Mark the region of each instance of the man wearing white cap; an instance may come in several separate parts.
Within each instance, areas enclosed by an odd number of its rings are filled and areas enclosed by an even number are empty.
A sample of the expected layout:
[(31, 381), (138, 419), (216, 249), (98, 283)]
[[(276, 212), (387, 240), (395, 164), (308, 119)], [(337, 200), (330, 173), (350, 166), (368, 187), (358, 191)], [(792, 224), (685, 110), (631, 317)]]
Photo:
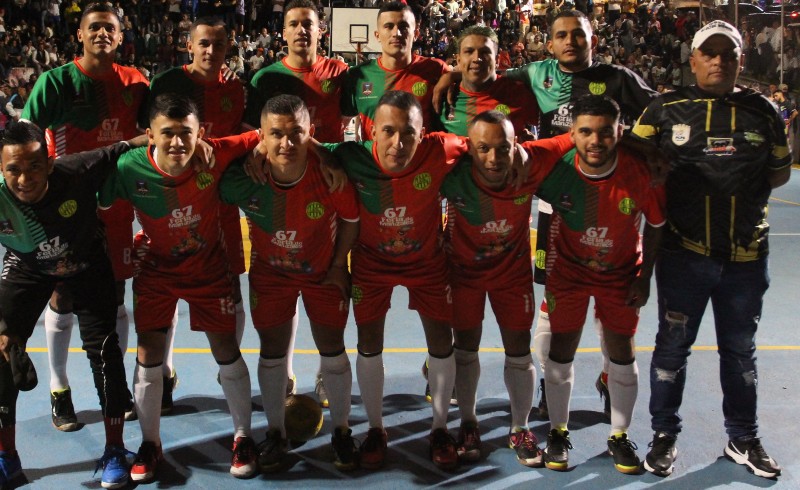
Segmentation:
[(687, 361), (709, 299), (713, 308), (720, 361), (720, 376), (723, 395), (722, 409), (729, 441), (724, 450), (726, 457), (751, 469), (756, 475), (769, 478), (780, 476), (781, 468), (765, 451), (757, 435), (757, 380), (755, 336), (769, 279), (767, 268), (768, 239), (767, 206), (771, 190), (788, 182), (791, 162), (782, 119), (766, 96), (735, 84), (740, 70), (742, 38), (738, 30), (724, 21), (712, 21), (697, 32), (692, 43), (691, 67), (698, 83), (657, 98), (647, 107), (632, 131), (632, 136), (669, 159), (666, 181), (667, 221), (656, 267), (659, 310), (659, 327), (651, 367), (651, 391), (650, 408), (654, 437), (644, 465), (647, 470), (662, 477), (671, 474), (677, 453), (676, 442), (682, 420), (679, 414), (686, 379)]

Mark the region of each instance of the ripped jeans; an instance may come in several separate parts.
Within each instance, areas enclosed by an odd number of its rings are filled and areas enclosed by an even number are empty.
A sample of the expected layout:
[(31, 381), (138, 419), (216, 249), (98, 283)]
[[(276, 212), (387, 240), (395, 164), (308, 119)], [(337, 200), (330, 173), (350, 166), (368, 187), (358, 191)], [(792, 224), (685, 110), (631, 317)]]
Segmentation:
[(757, 436), (757, 380), (755, 335), (761, 314), (764, 294), (769, 286), (768, 263), (766, 257), (750, 262), (732, 262), (703, 256), (690, 251), (675, 251), (661, 250), (656, 267), (659, 313), (659, 327), (651, 363), (650, 382), (651, 388), (650, 409), (653, 431), (676, 435), (680, 432), (682, 419), (679, 413), (686, 379), (687, 361), (697, 336), (699, 326), (709, 300), (713, 309), (720, 365), (720, 378), (723, 396), (723, 412), (726, 430), (731, 440)]

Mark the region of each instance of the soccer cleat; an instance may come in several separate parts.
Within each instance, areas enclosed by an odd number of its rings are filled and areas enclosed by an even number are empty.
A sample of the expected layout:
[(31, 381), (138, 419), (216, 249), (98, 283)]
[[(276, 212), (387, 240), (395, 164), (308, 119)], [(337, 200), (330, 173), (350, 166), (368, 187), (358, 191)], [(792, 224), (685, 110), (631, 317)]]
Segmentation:
[(231, 475), (237, 478), (249, 478), (255, 475), (258, 470), (258, 466), (256, 462), (257, 452), (256, 444), (252, 438), (245, 436), (239, 436), (234, 442), (232, 452), (233, 452), (230, 470)]
[[(430, 384), (426, 382), (425, 394), (425, 398), (428, 403), (432, 402), (431, 390), (430, 389)], [(454, 386), (449, 404), (452, 406), (458, 406), (455, 386)], [(422, 367), (422, 374), (426, 381), (428, 380), (428, 372), (427, 359)]]
[(470, 462), (474, 462), (479, 460), (481, 456), (481, 441), (479, 428), (477, 422), (464, 422), (460, 428), (457, 449), (457, 453), (459, 460)]
[(781, 475), (782, 468), (767, 454), (762, 445), (760, 439), (756, 437), (746, 440), (730, 441), (725, 448), (724, 452), (727, 458), (738, 464), (747, 466), (755, 475), (766, 478), (774, 478)]
[(548, 435), (548, 440), (547, 445), (543, 452), (543, 461), (546, 468), (558, 471), (564, 471), (568, 470), (569, 451), (572, 447), (569, 437), (569, 433), (567, 430), (551, 429)]
[(519, 431), (509, 433), (509, 447), (515, 451), (517, 460), (521, 464), (530, 467), (538, 467), (542, 466), (543, 460), (543, 455), (538, 446), (538, 442), (534, 434), (529, 429), (524, 429)]
[(12, 481), (22, 474), (21, 462), (18, 453), (15, 451), (0, 451), (0, 488), (4, 488), (7, 483)]
[(634, 442), (629, 439), (625, 432), (618, 436), (610, 436), (607, 442), (609, 454), (613, 457), (615, 468), (620, 472), (626, 474), (638, 474), (640, 471), (640, 461), (635, 451), (639, 448)]
[(382, 428), (370, 428), (365, 439), (360, 447), (360, 463), (362, 468), (369, 469), (377, 469), (383, 466), (387, 453), (387, 445), (388, 437), (386, 431)]
[(326, 390), (323, 382), (321, 373), (318, 371), (316, 378), (315, 389), (315, 393), (317, 394), (320, 406), (324, 408), (329, 408), (329, 402)]
[(607, 383), (607, 375), (608, 374), (601, 372), (596, 381), (595, 386), (601, 398), (604, 402), (604, 413), (607, 417), (611, 417), (611, 411), (610, 394)]
[(258, 454), (257, 458), (258, 466), (262, 473), (273, 473), (280, 470), (284, 464), (288, 453), (288, 443), (287, 439), (283, 438), (279, 429), (272, 429), (267, 431), (266, 438), (258, 447)]
[(539, 404), (537, 408), (537, 413), (538, 417), (542, 420), (549, 420), (549, 413), (548, 409), (544, 378), (540, 380), (539, 392), (540, 390), (540, 399)]
[(359, 464), (359, 449), (357, 446), (356, 441), (352, 436), (352, 431), (348, 428), (337, 427), (334, 432), (331, 438), (331, 442), (334, 453), (334, 465), (341, 471), (350, 471), (356, 469)]
[(97, 461), (95, 473), (102, 468), (101, 485), (103, 488), (112, 489), (120, 488), (126, 486), (130, 479), (130, 466), (127, 459), (128, 455), (136, 456), (132, 452), (128, 451), (123, 447), (108, 445), (105, 449), (104, 453), (101, 459)]
[(68, 432), (75, 431), (79, 429), (77, 418), (75, 413), (71, 395), (71, 389), (68, 387), (60, 392), (51, 392), (51, 409), (53, 426), (59, 431)]
[(179, 379), (175, 370), (173, 368), (171, 377), (163, 377), (163, 385), (161, 409), (161, 414), (162, 416), (170, 414), (173, 410), (174, 406), (173, 397), (173, 393), (177, 388), (179, 383)]
[(135, 459), (130, 471), (131, 480), (138, 482), (144, 482), (152, 480), (155, 476), (158, 466), (163, 459), (162, 450), (160, 446), (156, 446), (154, 442), (148, 441), (144, 441), (141, 445)]
[(656, 432), (649, 446), (651, 448), (644, 461), (644, 468), (655, 475), (664, 477), (670, 475), (674, 468), (673, 463), (677, 456), (676, 437), (664, 432)]
[(430, 435), (430, 458), (437, 467), (444, 470), (454, 470), (458, 465), (458, 457), (456, 443), (453, 438), (445, 428), (439, 428), (432, 431)]
[(297, 390), (296, 381), (296, 377), (297, 376), (293, 375), (287, 379), (286, 392), (286, 397), (296, 394)]

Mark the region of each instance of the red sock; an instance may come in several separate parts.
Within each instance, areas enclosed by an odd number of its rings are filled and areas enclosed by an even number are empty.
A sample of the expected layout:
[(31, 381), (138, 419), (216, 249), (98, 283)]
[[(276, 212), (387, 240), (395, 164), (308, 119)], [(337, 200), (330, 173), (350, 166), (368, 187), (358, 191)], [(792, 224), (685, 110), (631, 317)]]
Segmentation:
[(12, 453), (16, 451), (15, 442), (15, 426), (6, 427), (0, 428), (0, 451)]
[(602, 372), (601, 377), (602, 377), (602, 381), (604, 384), (608, 385), (608, 373), (604, 372)]
[(124, 417), (120, 417), (114, 418), (104, 417), (104, 423), (106, 435), (106, 444), (115, 446), (124, 447), (123, 438)]

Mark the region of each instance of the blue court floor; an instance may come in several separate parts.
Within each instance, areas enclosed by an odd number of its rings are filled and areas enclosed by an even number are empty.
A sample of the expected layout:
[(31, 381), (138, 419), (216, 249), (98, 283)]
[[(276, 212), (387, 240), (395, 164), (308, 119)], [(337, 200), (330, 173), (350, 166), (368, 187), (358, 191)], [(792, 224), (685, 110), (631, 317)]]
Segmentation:
[[(388, 465), (381, 471), (337, 472), (331, 461), (329, 418), (317, 438), (292, 451), (293, 465), (284, 473), (240, 482), (229, 475), (232, 424), (216, 376), (217, 370), (203, 334), (189, 332), (187, 305), (181, 304), (181, 325), (175, 341), (175, 363), (180, 380), (174, 414), (162, 419), (161, 430), (166, 460), (156, 482), (140, 488), (328, 488), (340, 486), (379, 489), (441, 487), (500, 489), (511, 488), (568, 488), (582, 490), (605, 488), (759, 488), (800, 489), (800, 431), (795, 425), (800, 418), (800, 336), (797, 319), (800, 282), (800, 169), (794, 168), (790, 183), (774, 192), (770, 207), (772, 288), (767, 293), (758, 339), (760, 432), (767, 450), (785, 468), (778, 481), (759, 478), (725, 459), (722, 452), (727, 440), (722, 422), (718, 364), (710, 310), (690, 360), (687, 386), (682, 411), (686, 425), (678, 441), (679, 452), (674, 475), (664, 479), (648, 474), (629, 476), (616, 472), (604, 448), (609, 427), (593, 384), (601, 365), (597, 336), (588, 324), (576, 360), (576, 379), (571, 408), (571, 471), (562, 473), (520, 466), (505, 443), (510, 419), (507, 393), (502, 378), (503, 354), (494, 316), (487, 310), (481, 356), (482, 368), (478, 404), (485, 458), (451, 473), (437, 470), (428, 459), (427, 435), (430, 429), (431, 411), (423, 396), (425, 383), (419, 372), (425, 356), (425, 340), (416, 313), (408, 311), (406, 290), (396, 289), (387, 323), (385, 360), (386, 380), (384, 410), (390, 441)], [(46, 350), (43, 328), (37, 328), (28, 345), (41, 382), (35, 390), (19, 395), (17, 437), (25, 475), (18, 483), (20, 488), (47, 489), (100, 488), (99, 476), (92, 473), (104, 443), (103, 426), (85, 355), (80, 351), (77, 331), (73, 335), (69, 370), (75, 405), (83, 429), (73, 433), (58, 433), (50, 423)], [(641, 390), (630, 437), (639, 444), (639, 455), (644, 458), (651, 435), (647, 406), (649, 397), (648, 371), (657, 324), (654, 286), (652, 300), (643, 310), (637, 340)], [(318, 361), (305, 317), (302, 313), (294, 364), (300, 393), (312, 393)], [(260, 440), (266, 427), (255, 375), (258, 342), (255, 331), (248, 325), (242, 347), (251, 372), (254, 432)], [(368, 428), (354, 372), (352, 427), (355, 435), (362, 439)], [(128, 422), (124, 431), (127, 448), (135, 452), (141, 442), (138, 422)], [(549, 424), (531, 416), (531, 428), (542, 442)], [(134, 364), (135, 334), (131, 334), (129, 350), (125, 360), (130, 379)], [(351, 322), (347, 331), (347, 346), (355, 365), (355, 327)], [(450, 427), (455, 435), (459, 422), (457, 408), (451, 410)], [(536, 287), (537, 301), (542, 298), (542, 288)]]

